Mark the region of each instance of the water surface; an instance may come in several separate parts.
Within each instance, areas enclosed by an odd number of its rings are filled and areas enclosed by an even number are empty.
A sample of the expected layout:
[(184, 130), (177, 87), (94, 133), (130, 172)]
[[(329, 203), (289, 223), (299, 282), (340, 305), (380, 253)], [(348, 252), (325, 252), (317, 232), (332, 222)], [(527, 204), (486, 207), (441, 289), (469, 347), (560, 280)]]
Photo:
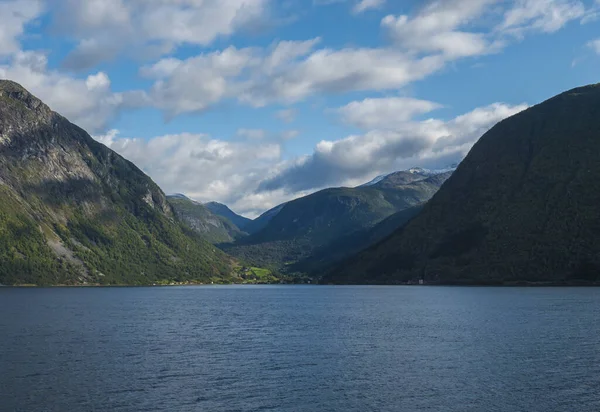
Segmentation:
[(211, 287), (54, 289), (0, 289), (0, 411), (296, 411), (540, 411), (600, 411), (600, 288), (501, 288), (399, 287), (223, 286)]

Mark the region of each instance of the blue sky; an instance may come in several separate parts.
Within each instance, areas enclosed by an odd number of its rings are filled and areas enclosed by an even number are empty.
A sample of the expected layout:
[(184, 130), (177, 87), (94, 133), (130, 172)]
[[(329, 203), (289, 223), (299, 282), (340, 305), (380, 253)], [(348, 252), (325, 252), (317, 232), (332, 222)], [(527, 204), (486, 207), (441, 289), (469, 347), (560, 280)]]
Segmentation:
[(368, 0), (11, 0), (0, 0), (0, 77), (18, 81), (90, 134), (137, 164), (169, 193), (182, 192), (200, 201), (216, 200), (229, 204), (235, 211), (253, 216), (284, 201), (327, 187), (359, 184), (379, 174), (414, 166), (441, 167), (461, 160), (480, 135), (502, 119), (564, 90), (599, 81), (600, 47), (600, 0), (455, 0), (433, 1)]

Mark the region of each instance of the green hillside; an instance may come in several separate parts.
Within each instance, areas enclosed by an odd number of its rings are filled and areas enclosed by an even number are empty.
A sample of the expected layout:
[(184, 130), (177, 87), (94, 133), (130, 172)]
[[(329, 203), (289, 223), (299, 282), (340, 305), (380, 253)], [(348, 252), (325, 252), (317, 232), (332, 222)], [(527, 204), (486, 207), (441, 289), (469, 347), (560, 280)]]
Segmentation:
[[(261, 266), (281, 268), (310, 258), (315, 251), (356, 232), (368, 229), (395, 213), (423, 203), (433, 196), (450, 173), (439, 176), (422, 175), (405, 172), (399, 172), (388, 177), (376, 185), (356, 188), (339, 188), (327, 189), (287, 203), (268, 223), (262, 230), (231, 245), (225, 246), (225, 250), (232, 255)], [(406, 174), (404, 178), (398, 178), (402, 174)]]
[(0, 81), (0, 272), (0, 284), (147, 284), (170, 281), (229, 281), (233, 272), (231, 259), (188, 228), (182, 225), (173, 213), (165, 195), (154, 182), (135, 166), (92, 138), (84, 131), (56, 113), (16, 83)]

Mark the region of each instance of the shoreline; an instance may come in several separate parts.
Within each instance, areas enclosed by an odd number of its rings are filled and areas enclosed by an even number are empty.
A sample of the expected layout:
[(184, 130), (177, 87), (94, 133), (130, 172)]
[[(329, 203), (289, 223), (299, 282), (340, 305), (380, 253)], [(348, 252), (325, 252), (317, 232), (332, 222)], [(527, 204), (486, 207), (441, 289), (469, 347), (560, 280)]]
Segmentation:
[(388, 284), (384, 283), (350, 283), (346, 284), (294, 283), (228, 283), (206, 284), (199, 283), (195, 284), (140, 285), (102, 285), (98, 284), (78, 285), (34, 285), (30, 284), (14, 285), (0, 285), (0, 289), (40, 289), (63, 288), (155, 288), (178, 287), (190, 287), (197, 286), (208, 287), (231, 286), (339, 286), (391, 286), (398, 287), (402, 286), (419, 287), (484, 287), (505, 288), (526, 287), (530, 288), (535, 287), (545, 288), (568, 287), (600, 287), (600, 282), (555, 282), (511, 282), (501, 283), (471, 282), (467, 283), (455, 282), (417, 284), (403, 283)]

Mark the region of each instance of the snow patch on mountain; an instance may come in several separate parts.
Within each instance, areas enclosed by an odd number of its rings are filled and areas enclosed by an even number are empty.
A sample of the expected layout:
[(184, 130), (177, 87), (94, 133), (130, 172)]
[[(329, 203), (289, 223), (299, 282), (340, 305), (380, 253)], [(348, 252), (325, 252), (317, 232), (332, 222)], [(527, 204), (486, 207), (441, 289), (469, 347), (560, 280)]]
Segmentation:
[[(453, 164), (444, 168), (436, 169), (427, 169), (418, 167), (414, 167), (404, 171), (406, 172), (421, 175), (425, 177), (429, 177), (448, 172), (454, 171), (458, 168), (458, 164)], [(366, 187), (375, 185), (383, 180), (387, 177), (393, 174), (399, 172), (395, 172), (387, 174), (377, 176), (372, 180), (357, 187)]]

